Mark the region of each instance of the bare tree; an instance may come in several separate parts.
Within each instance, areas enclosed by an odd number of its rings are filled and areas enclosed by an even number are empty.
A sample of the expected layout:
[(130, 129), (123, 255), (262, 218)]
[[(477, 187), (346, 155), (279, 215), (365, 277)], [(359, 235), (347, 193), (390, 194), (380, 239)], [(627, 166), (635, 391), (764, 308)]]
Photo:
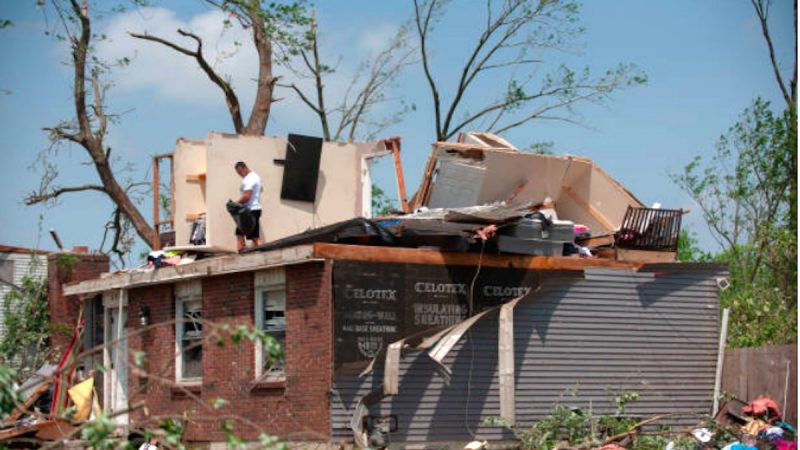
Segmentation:
[(790, 211), (792, 228), (796, 231), (797, 179), (795, 175), (798, 169), (797, 162), (797, 80), (798, 76), (797, 53), (798, 49), (797, 44), (797, 0), (793, 0), (794, 45), (792, 63), (792, 76), (787, 85), (782, 75), (780, 65), (776, 58), (773, 42), (768, 24), (769, 12), (772, 0), (750, 0), (753, 6), (760, 23), (763, 37), (767, 46), (771, 66), (778, 86), (786, 104), (784, 115), (787, 129), (791, 139), (788, 144), (791, 155), (791, 168), (788, 172), (790, 187), (790, 191), (793, 207)]
[[(568, 51), (572, 41), (582, 30), (577, 24), (578, 5), (568, 0), (508, 0), (498, 1), (486, 0), (484, 20), (475, 20), (482, 31), (472, 46), (456, 80), (454, 92), (448, 97), (443, 92), (443, 84), (435, 80), (431, 63), (430, 40), (435, 26), (445, 13), (447, 0), (414, 0), (414, 22), (418, 36), (422, 68), (433, 98), (436, 139), (443, 142), (468, 127), (482, 123), (485, 130), (501, 132), (515, 128), (535, 119), (549, 119), (575, 122), (571, 106), (581, 102), (602, 102), (616, 89), (644, 83), (647, 78), (632, 65), (621, 64), (598, 77), (592, 77), (588, 70), (577, 73), (562, 65), (555, 73), (536, 78), (544, 61), (533, 53), (549, 50)], [(479, 77), (491, 73), (493, 79), (506, 78), (505, 89), (493, 100), (470, 111), (464, 104)], [(532, 87), (534, 80), (539, 82), (538, 87)]]
[[(107, 67), (91, 54), (93, 36), (87, 1), (80, 4), (75, 0), (49, 0), (56, 13), (70, 46), (73, 71), (73, 93), (75, 118), (64, 121), (53, 127), (45, 128), (49, 135), (51, 145), (40, 158), (45, 163), (45, 171), (39, 189), (24, 199), (25, 204), (51, 203), (64, 194), (89, 191), (104, 193), (115, 205), (113, 224), (115, 235), (112, 251), (125, 253), (119, 245), (124, 239), (123, 235), (126, 224), (130, 225), (144, 242), (152, 247), (153, 229), (141, 213), (132, 198), (131, 190), (140, 185), (132, 182), (125, 186), (121, 185), (112, 165), (111, 148), (104, 143), (109, 123), (116, 119), (116, 115), (108, 113), (104, 101), (108, 86), (100, 80)], [(46, 162), (47, 156), (65, 143), (77, 144), (85, 150), (91, 159), (87, 164), (93, 166), (98, 174), (99, 182), (73, 186), (58, 186), (54, 184), (58, 172), (54, 166)]]
[[(796, 108), (797, 96), (797, 62), (795, 57), (794, 60), (792, 77), (788, 84), (784, 81), (779, 64), (776, 58), (774, 46), (768, 24), (769, 11), (771, 4), (771, 0), (750, 0), (753, 6), (760, 24), (764, 39), (767, 46), (771, 65), (777, 83), (786, 103), (787, 110)], [(794, 50), (793, 54), (797, 56), (797, 1), (794, 0), (793, 4), (794, 18), (793, 22), (795, 31), (794, 36)]]
[(293, 48), (301, 44), (301, 38), (297, 32), (297, 27), (305, 26), (310, 22), (301, 3), (284, 4), (274, 3), (266, 4), (258, 0), (203, 0), (207, 3), (225, 12), (237, 20), (244, 29), (250, 30), (255, 48), (258, 55), (259, 69), (256, 81), (257, 89), (249, 119), (245, 125), (242, 116), (240, 102), (230, 82), (216, 72), (203, 55), (203, 40), (198, 36), (188, 31), (177, 29), (179, 34), (194, 41), (194, 48), (185, 47), (160, 37), (144, 33), (129, 33), (133, 37), (158, 43), (187, 56), (194, 58), (209, 79), (222, 90), (235, 132), (244, 135), (263, 135), (268, 123), (272, 103), (278, 100), (274, 96), (274, 91), (278, 78), (273, 73), (274, 45)]
[(369, 137), (388, 126), (399, 121), (406, 109), (401, 108), (383, 121), (370, 121), (369, 116), (375, 106), (387, 100), (386, 89), (396, 78), (405, 67), (413, 63), (413, 55), (416, 50), (408, 46), (408, 31), (405, 26), (400, 28), (397, 33), (380, 52), (359, 64), (352, 79), (338, 104), (331, 108), (326, 107), (325, 90), (325, 79), (336, 71), (333, 67), (322, 62), (319, 51), (319, 36), (316, 18), (312, 18), (308, 34), (308, 44), (298, 52), (303, 69), (290, 68), (298, 77), (313, 80), (314, 92), (309, 95), (297, 82), (281, 86), (291, 88), (298, 96), (319, 118), (323, 137), (327, 141), (338, 141), (346, 136), (349, 141), (355, 140), (360, 126), (367, 125), (370, 129)]

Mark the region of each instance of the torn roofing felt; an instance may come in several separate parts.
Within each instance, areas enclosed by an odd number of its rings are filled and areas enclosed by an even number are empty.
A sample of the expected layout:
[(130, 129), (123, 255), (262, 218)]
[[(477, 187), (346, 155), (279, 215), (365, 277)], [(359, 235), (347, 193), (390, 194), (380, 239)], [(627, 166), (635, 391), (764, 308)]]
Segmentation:
[(311, 230), (247, 249), (243, 253), (266, 251), (299, 245), (320, 242), (327, 242), (331, 243), (353, 241), (360, 243), (368, 243), (376, 245), (392, 245), (395, 241), (395, 236), (376, 222), (363, 218), (354, 218)]
[(500, 391), (501, 417), (511, 424), (515, 424), (514, 375), (514, 350), (513, 311), (515, 306), (525, 298), (531, 298), (538, 289), (519, 296), (512, 300), (474, 315), (456, 324), (446, 327), (435, 327), (398, 340), (379, 352), (360, 376), (364, 377), (373, 372), (377, 364), (383, 363), (383, 375), (381, 384), (359, 400), (352, 413), (350, 425), (355, 442), (362, 447), (368, 447), (368, 441), (364, 424), (364, 417), (368, 414), (369, 406), (376, 404), (385, 398), (396, 395), (400, 392), (400, 380), (399, 365), (404, 353), (426, 351), (432, 362), (435, 371), (443, 377), (446, 385), (450, 383), (451, 369), (443, 363), (444, 359), (457, 343), (472, 326), (485, 317), (498, 316), (499, 323), (498, 332), (498, 379)]
[(488, 205), (483, 206), (442, 210), (433, 210), (377, 221), (361, 218), (347, 220), (301, 233), (248, 249), (244, 252), (267, 251), (297, 245), (321, 242), (330, 243), (344, 243), (410, 247), (431, 246), (466, 252), (475, 241), (475, 232), (488, 225), (514, 223), (531, 212), (519, 207), (511, 208), (500, 205)]

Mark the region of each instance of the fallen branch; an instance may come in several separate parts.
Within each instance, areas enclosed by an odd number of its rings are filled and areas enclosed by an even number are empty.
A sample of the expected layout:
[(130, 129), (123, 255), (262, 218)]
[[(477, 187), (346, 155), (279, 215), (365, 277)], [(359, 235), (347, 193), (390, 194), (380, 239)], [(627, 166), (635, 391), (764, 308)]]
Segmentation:
[(634, 425), (628, 429), (628, 431), (611, 436), (604, 441), (602, 445), (607, 445), (626, 437), (631, 436), (638, 433), (638, 429), (644, 426), (652, 423), (667, 417), (674, 416), (674, 413), (670, 413), (668, 414), (658, 415), (642, 421)]

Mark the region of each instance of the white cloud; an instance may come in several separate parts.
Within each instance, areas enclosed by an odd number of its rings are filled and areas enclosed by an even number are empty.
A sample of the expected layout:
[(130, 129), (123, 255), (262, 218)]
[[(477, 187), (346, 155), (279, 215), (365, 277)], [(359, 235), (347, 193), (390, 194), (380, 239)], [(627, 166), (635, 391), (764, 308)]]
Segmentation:
[(385, 49), (391, 40), (397, 35), (400, 30), (396, 24), (386, 23), (382, 23), (372, 27), (364, 29), (358, 41), (359, 43), (358, 47), (363, 56), (368, 57), (375, 56), (380, 52)]
[(136, 39), (128, 35), (129, 32), (145, 33), (161, 37), (193, 51), (197, 46), (191, 38), (180, 36), (176, 30), (181, 29), (195, 34), (203, 40), (203, 55), (220, 75), (230, 80), (244, 104), (254, 96), (255, 84), (252, 80), (257, 76), (257, 56), (246, 31), (237, 26), (224, 29), (225, 13), (215, 10), (200, 14), (187, 21), (177, 18), (173, 12), (164, 8), (146, 8), (121, 14), (111, 20), (105, 31), (109, 39), (98, 44), (97, 48), (100, 58), (109, 61), (115, 61), (126, 57), (132, 60), (129, 66), (118, 71), (115, 85), (124, 90), (154, 89), (160, 95), (184, 102), (198, 104), (218, 104), (223, 101), (221, 92), (211, 82), (192, 57), (181, 54), (158, 43)]
[[(189, 31), (203, 39), (203, 55), (219, 74), (231, 82), (242, 106), (245, 122), (255, 94), (258, 60), (251, 36), (234, 21), (231, 27), (225, 28), (224, 23), (227, 15), (218, 10), (211, 10), (186, 19), (178, 17), (174, 12), (162, 7), (130, 11), (113, 17), (103, 31), (110, 38), (97, 44), (99, 58), (112, 62), (126, 57), (131, 59), (130, 65), (115, 72), (115, 88), (124, 91), (148, 91), (180, 103), (218, 108), (225, 107), (221, 91), (211, 82), (192, 57), (181, 54), (160, 44), (131, 37), (128, 32), (145, 33), (160, 37), (187, 48), (195, 50), (195, 41), (177, 34), (178, 29)], [(351, 25), (340, 27), (331, 23), (322, 23), (320, 49), (324, 64), (335, 66), (336, 72), (325, 78), (325, 90), (327, 106), (332, 107), (339, 104), (356, 73), (361, 62), (381, 51), (396, 34), (399, 27), (386, 23), (366, 28)], [(316, 118), (291, 90), (280, 87), (276, 95), (284, 100), (275, 104), (271, 122), (281, 128), (293, 128), (292, 124), (308, 124)], [(285, 68), (276, 65), (272, 68), (282, 84), (298, 83), (310, 95), (313, 91), (312, 79), (301, 79)], [(303, 65), (298, 58), (294, 66), (299, 69)]]

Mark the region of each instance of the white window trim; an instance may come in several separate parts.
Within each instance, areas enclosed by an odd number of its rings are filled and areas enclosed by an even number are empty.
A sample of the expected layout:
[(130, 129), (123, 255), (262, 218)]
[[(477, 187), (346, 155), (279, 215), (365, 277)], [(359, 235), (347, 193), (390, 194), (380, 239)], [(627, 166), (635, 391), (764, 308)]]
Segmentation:
[(183, 350), (182, 339), (184, 331), (184, 302), (200, 301), (202, 310), (202, 286), (200, 280), (176, 283), (175, 288), (175, 316), (176, 320), (175, 335), (175, 379), (178, 384), (196, 384), (202, 381), (202, 375), (199, 377), (184, 377), (183, 374), (184, 369), (183, 364)]
[[(255, 273), (254, 304), (255, 312), (254, 319), (254, 325), (257, 329), (261, 329), (264, 319), (264, 310), (263, 297), (259, 295), (261, 291), (276, 292), (283, 292), (286, 296), (286, 291), (285, 272), (283, 267), (260, 271)], [(285, 380), (285, 360), (284, 363), (284, 370), (272, 372), (265, 375), (263, 370), (264, 362), (264, 348), (261, 340), (256, 340), (255, 345), (254, 371), (256, 380), (261, 381), (281, 381)], [(287, 350), (284, 347), (284, 358)]]

